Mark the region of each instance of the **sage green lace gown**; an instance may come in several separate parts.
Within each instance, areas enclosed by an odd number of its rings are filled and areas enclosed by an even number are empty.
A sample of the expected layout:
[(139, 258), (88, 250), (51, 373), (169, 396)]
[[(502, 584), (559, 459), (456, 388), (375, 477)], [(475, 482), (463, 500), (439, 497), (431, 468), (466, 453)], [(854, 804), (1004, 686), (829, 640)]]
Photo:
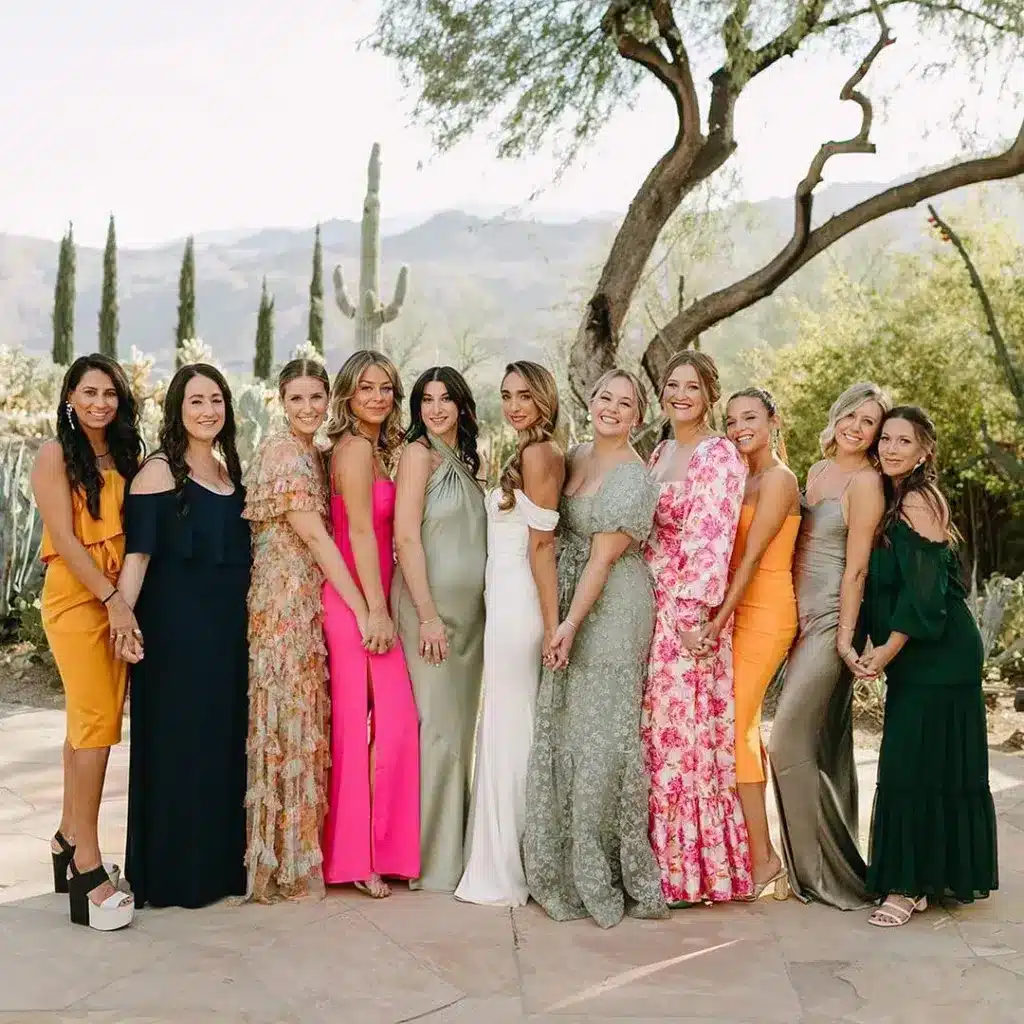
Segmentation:
[(593, 495), (562, 498), (557, 539), (560, 614), (565, 616), (588, 559), (594, 533), (626, 532), (635, 542), (613, 565), (600, 597), (579, 626), (566, 671), (544, 670), (538, 694), (534, 738), (527, 779), (524, 861), (529, 893), (555, 921), (590, 917), (605, 929), (618, 923), (624, 915), (655, 918), (668, 915), (661, 889), (660, 872), (648, 838), (648, 781), (642, 762), (639, 724), (646, 663), (654, 625), (653, 583), (639, 548), (651, 529), (659, 492), (641, 463), (625, 463), (608, 472), (600, 489)]

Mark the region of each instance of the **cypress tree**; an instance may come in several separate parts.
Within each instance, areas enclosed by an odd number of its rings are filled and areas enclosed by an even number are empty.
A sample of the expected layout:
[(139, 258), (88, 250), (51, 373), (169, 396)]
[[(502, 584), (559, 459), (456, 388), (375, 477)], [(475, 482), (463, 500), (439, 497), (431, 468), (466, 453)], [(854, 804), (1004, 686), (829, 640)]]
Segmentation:
[(54, 297), (54, 306), (52, 319), (53, 333), (52, 359), (55, 364), (66, 366), (74, 360), (74, 326), (76, 287), (75, 283), (76, 267), (76, 256), (73, 238), (73, 226), (69, 224), (68, 232), (61, 240)]
[(109, 219), (105, 251), (104, 250), (102, 295), (99, 316), (99, 351), (113, 359), (117, 359), (119, 323), (119, 312), (117, 290), (117, 248), (114, 218), (112, 214)]
[(179, 279), (178, 316), (176, 335), (176, 367), (182, 365), (182, 347), (184, 342), (196, 337), (195, 281), (194, 239), (190, 235), (186, 242)]
[(254, 369), (254, 376), (260, 380), (268, 380), (271, 375), (274, 351), (274, 301), (268, 293), (266, 280), (264, 276), (258, 314), (255, 346)]
[(315, 232), (312, 275), (309, 292), (309, 310), (308, 339), (317, 352), (323, 355), (324, 348), (323, 335), (324, 312), (323, 299), (323, 262), (320, 224), (316, 224)]

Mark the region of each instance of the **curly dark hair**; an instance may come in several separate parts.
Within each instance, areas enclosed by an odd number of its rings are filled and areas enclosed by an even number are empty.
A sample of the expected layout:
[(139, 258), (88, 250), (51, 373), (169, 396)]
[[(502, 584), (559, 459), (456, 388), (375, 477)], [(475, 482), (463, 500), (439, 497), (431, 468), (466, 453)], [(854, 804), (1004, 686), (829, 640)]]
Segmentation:
[(426, 437), (428, 432), (422, 416), (422, 402), (427, 383), (442, 382), (458, 411), (456, 445), (460, 458), (471, 470), (475, 478), (479, 474), (481, 463), (478, 448), (478, 425), (475, 400), (465, 379), (458, 371), (449, 366), (431, 367), (422, 373), (413, 386), (410, 396), (410, 413), (411, 423), (404, 437), (405, 443), (411, 443)]
[(242, 484), (242, 469), (236, 446), (236, 425), (230, 388), (222, 373), (211, 365), (203, 363), (186, 364), (178, 369), (169, 383), (164, 401), (163, 418), (159, 434), (159, 448), (155, 454), (161, 454), (166, 458), (173, 477), (181, 515), (187, 514), (188, 508), (184, 498), (184, 486), (190, 472), (186, 459), (189, 436), (184, 424), (183, 409), (187, 384), (198, 375), (208, 379), (219, 388), (224, 399), (225, 421), (214, 443), (224, 460), (229, 477), (236, 488)]
[(117, 412), (105, 432), (109, 453), (119, 474), (129, 483), (137, 471), (143, 454), (143, 444), (139, 430), (139, 409), (126, 374), (117, 362), (106, 356), (96, 353), (77, 358), (66, 371), (61, 387), (57, 411), (56, 438), (62, 449), (65, 468), (71, 490), (84, 495), (87, 508), (93, 519), (100, 518), (100, 493), (103, 486), (103, 476), (97, 464), (97, 457), (71, 406), (70, 397), (89, 371), (98, 371), (109, 378), (117, 395)]

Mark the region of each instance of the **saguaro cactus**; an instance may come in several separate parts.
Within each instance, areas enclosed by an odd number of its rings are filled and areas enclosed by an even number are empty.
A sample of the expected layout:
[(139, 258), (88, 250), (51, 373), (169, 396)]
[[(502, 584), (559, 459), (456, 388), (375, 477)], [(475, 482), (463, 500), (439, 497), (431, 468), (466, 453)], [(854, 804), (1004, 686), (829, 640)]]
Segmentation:
[(346, 291), (341, 266), (335, 267), (333, 278), (336, 304), (345, 316), (355, 320), (356, 349), (381, 349), (382, 326), (396, 320), (404, 302), (407, 290), (408, 268), (403, 265), (400, 269), (392, 302), (385, 306), (379, 296), (380, 235), (380, 146), (376, 142), (372, 147), (368, 168), (368, 188), (364, 202), (361, 229), (361, 252), (359, 290), (356, 302), (352, 301)]

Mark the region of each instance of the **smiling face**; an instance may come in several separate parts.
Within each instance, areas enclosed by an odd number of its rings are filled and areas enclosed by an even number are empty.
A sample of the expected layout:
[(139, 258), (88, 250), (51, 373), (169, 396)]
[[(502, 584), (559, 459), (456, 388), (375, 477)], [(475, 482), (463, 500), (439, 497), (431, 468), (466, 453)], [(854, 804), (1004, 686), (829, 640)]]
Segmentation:
[(67, 395), (78, 423), (85, 428), (98, 431), (105, 430), (115, 419), (118, 408), (118, 395), (113, 381), (109, 375), (98, 369), (89, 369), (83, 375), (74, 389)]
[(638, 426), (640, 421), (637, 396), (631, 381), (625, 377), (614, 377), (609, 380), (596, 392), (589, 405), (589, 411), (593, 425), (595, 435), (611, 439), (628, 438), (632, 430)]
[(190, 379), (186, 385), (181, 411), (184, 428), (190, 437), (205, 443), (213, 443), (224, 427), (226, 415), (225, 400), (221, 388), (212, 380), (198, 373)]
[(749, 458), (771, 446), (773, 429), (778, 425), (777, 418), (770, 416), (763, 402), (754, 397), (742, 396), (731, 399), (727, 407), (726, 416), (726, 429), (727, 435), (745, 457)]
[(661, 398), (663, 410), (670, 423), (691, 426), (703, 422), (707, 414), (707, 403), (700, 375), (695, 367), (689, 364), (682, 364), (675, 369), (665, 383)]
[(882, 471), (887, 476), (897, 480), (907, 477), (930, 453), (911, 422), (895, 415), (887, 420), (881, 430), (878, 447), (879, 459)]
[(358, 420), (368, 425), (381, 426), (394, 409), (394, 385), (389, 374), (382, 366), (370, 365), (362, 373), (356, 387), (355, 392), (349, 402), (351, 413)]
[(866, 453), (873, 443), (884, 415), (883, 409), (877, 401), (869, 399), (836, 421), (834, 432), (837, 454), (850, 456)]
[(511, 372), (504, 379), (501, 386), (502, 414), (511, 427), (518, 432), (524, 431), (535, 425), (540, 418), (541, 414), (525, 379), (518, 372)]
[(328, 395), (326, 385), (317, 377), (298, 377), (286, 383), (283, 390), (282, 402), (289, 427), (294, 434), (301, 437), (312, 438), (323, 423), (326, 415), (328, 404)]
[(450, 397), (446, 385), (440, 381), (433, 381), (426, 384), (423, 391), (420, 408), (422, 419), (429, 433), (444, 440), (454, 437), (457, 431), (459, 410), (454, 400)]

